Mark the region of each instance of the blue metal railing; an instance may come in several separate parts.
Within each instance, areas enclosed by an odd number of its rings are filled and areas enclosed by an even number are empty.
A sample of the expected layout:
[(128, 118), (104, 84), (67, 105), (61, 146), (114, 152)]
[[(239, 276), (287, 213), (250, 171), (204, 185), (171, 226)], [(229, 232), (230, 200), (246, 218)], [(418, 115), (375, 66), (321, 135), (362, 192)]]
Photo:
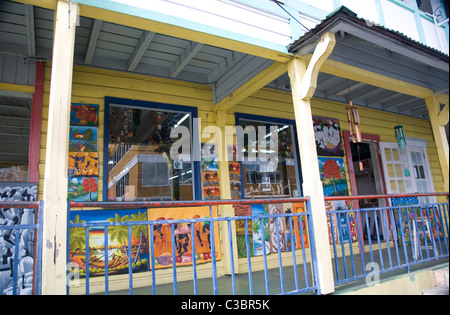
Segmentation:
[[(34, 294), (39, 295), (41, 291), (42, 259), (42, 249), (43, 223), (42, 216), (43, 202), (7, 201), (0, 201), (0, 209), (2, 209), (2, 225), (0, 225), (0, 232), (1, 268), (0, 272), (7, 273), (5, 277), (1, 277), (0, 284), (2, 288), (0, 295), (4, 294), (9, 295), (27, 295)], [(18, 224), (19, 216), (23, 219), (23, 213), (24, 209), (35, 209), (38, 211), (31, 215), (34, 218), (26, 218), (30, 221), (35, 221), (35, 223)], [(5, 212), (12, 210), (21, 212), (21, 216), (16, 214), (14, 218), (5, 217)]]
[[(192, 286), (194, 294), (199, 294), (198, 262), (194, 257), (192, 261), (192, 267), (187, 266), (177, 266), (176, 260), (175, 227), (183, 224), (190, 227), (190, 239), (195, 240), (195, 231), (194, 227), (196, 223), (208, 223), (210, 228), (211, 255), (210, 259), (212, 288), (213, 294), (221, 294), (220, 290), (224, 287), (223, 282), (231, 280), (231, 294), (242, 294), (242, 286), (238, 286), (234, 263), (230, 264), (230, 277), (218, 277), (215, 232), (219, 222), (223, 222), (224, 228), (232, 236), (232, 222), (243, 221), (245, 228), (245, 248), (247, 267), (248, 286), (244, 294), (254, 294), (255, 290), (262, 291), (260, 287), (255, 288), (253, 281), (255, 276), (256, 269), (252, 265), (255, 260), (252, 256), (249, 236), (250, 234), (248, 223), (257, 221), (260, 226), (264, 226), (264, 220), (274, 220), (277, 249), (276, 253), (277, 259), (272, 259), (272, 265), (268, 264), (269, 249), (262, 245), (262, 255), (259, 259), (263, 261), (264, 285), (264, 294), (273, 294), (274, 287), (278, 288), (276, 293), (283, 294), (294, 294), (312, 291), (319, 293), (316, 276), (316, 254), (312, 229), (308, 229), (307, 236), (303, 235), (304, 225), (312, 226), (311, 209), (307, 198), (290, 198), (288, 199), (251, 200), (232, 200), (180, 202), (98, 202), (71, 203), (69, 207), (97, 208), (134, 209), (149, 208), (147, 209), (167, 207), (209, 206), (212, 214), (211, 206), (239, 204), (243, 205), (291, 202), (305, 202), (306, 210), (300, 213), (291, 213), (224, 217), (215, 217), (188, 219), (166, 220), (150, 220), (115, 222), (95, 222), (69, 223), (69, 230), (75, 228), (85, 228), (85, 248), (89, 250), (89, 230), (94, 228), (103, 230), (104, 238), (104, 267), (101, 274), (104, 279), (104, 294), (110, 294), (110, 282), (111, 272), (108, 267), (109, 248), (108, 243), (108, 232), (111, 227), (122, 226), (127, 229), (128, 245), (132, 237), (132, 226), (143, 225), (148, 226), (150, 236), (154, 235), (154, 231), (162, 225), (166, 224), (170, 225), (171, 243), (172, 279), (173, 285), (171, 293), (176, 294), (183, 293), (186, 281), (182, 282), (182, 289), (177, 278), (177, 268), (192, 268)], [(151, 281), (151, 294), (156, 294), (157, 285), (156, 274), (155, 239), (149, 236), (149, 242)], [(289, 232), (291, 248), (290, 253), (282, 253), (280, 249), (281, 240), (279, 227), (280, 219), (287, 223), (286, 228)], [(90, 295), (90, 251), (86, 249), (84, 263), (85, 293)], [(233, 238), (229, 238), (228, 243), (221, 246), (222, 254), (226, 253), (230, 262), (235, 262)], [(133, 295), (135, 291), (133, 284), (134, 277), (132, 264), (128, 263), (128, 293)], [(285, 284), (286, 272), (293, 272), (293, 284)], [(128, 262), (132, 261), (132, 246), (128, 246), (126, 254)], [(277, 269), (278, 265), (279, 283), (274, 284), (273, 270)], [(191, 241), (192, 257), (196, 256), (196, 241)], [(303, 260), (300, 264), (296, 259), (301, 256)], [(297, 268), (303, 268), (303, 273), (299, 273)], [(309, 248), (306, 244), (305, 236), (309, 241)], [(295, 233), (295, 225), (300, 233)], [(310, 257), (310, 267), (306, 256)], [(293, 266), (288, 271), (286, 265)], [(150, 288), (145, 292), (150, 293)], [(299, 235), (296, 240), (295, 235)]]
[[(341, 209), (326, 212), (329, 220), (331, 236), (330, 241), (332, 247), (335, 285), (347, 283), (371, 276), (405, 268), (408, 273), (412, 266), (449, 257), (449, 201), (445, 203), (412, 204), (356, 209)], [(329, 201), (336, 200), (347, 200), (351, 202), (357, 199), (390, 198), (391, 204), (395, 204), (392, 198), (401, 198), (406, 195), (388, 195), (384, 196), (369, 196), (325, 198)], [(448, 194), (421, 194), (420, 196), (429, 196), (444, 195), (448, 198)], [(409, 196), (419, 197), (419, 194)]]

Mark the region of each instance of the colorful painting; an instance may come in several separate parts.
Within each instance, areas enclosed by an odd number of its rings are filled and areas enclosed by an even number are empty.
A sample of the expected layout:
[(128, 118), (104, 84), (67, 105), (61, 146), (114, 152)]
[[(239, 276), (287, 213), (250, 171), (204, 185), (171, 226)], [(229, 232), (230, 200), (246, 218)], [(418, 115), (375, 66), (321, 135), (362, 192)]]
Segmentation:
[(95, 127), (71, 126), (69, 134), (69, 152), (98, 152), (97, 133), (97, 128)]
[[(89, 276), (100, 276), (105, 274), (105, 263), (108, 267), (108, 274), (115, 274), (128, 273), (129, 269), (129, 265), (131, 262), (133, 272), (147, 271), (149, 268), (148, 234), (146, 225), (133, 225), (131, 231), (131, 241), (128, 237), (128, 227), (123, 225), (113, 225), (108, 228), (108, 243), (107, 252), (105, 249), (105, 231), (104, 227), (91, 227), (89, 231)], [(102, 210), (80, 211), (71, 211), (70, 216), (71, 223), (114, 222), (135, 221), (142, 221), (147, 220), (147, 209), (140, 209), (138, 210)], [(71, 263), (76, 263), (80, 269), (80, 277), (85, 276), (87, 271), (86, 254), (86, 236), (84, 227), (70, 228), (70, 236), (69, 241), (70, 249), (69, 258)], [(131, 245), (131, 261), (128, 260), (128, 255)]]
[[(411, 245), (411, 232), (408, 226), (408, 216), (410, 216), (410, 219), (413, 218), (413, 212), (417, 210), (419, 204), (418, 197), (401, 197), (397, 198), (392, 198), (392, 207), (401, 206), (411, 206), (409, 207), (394, 208), (394, 215), (396, 223), (397, 232), (399, 237), (399, 244), (403, 244), (403, 241), (407, 245)], [(402, 229), (403, 231), (404, 238), (403, 240), (402, 233)]]
[(321, 180), (323, 185), (324, 192), (324, 196), (335, 196), (348, 195), (349, 191), (346, 177), (344, 160), (343, 158), (327, 157), (318, 157)]
[(317, 152), (318, 156), (344, 156), (344, 151), (342, 143), (339, 120), (331, 118), (319, 117), (313, 117), (313, 122)]
[[(306, 215), (303, 215), (299, 217), (297, 216), (292, 218), (295, 218), (294, 223), (295, 230), (294, 231), (295, 236), (296, 248), (298, 249), (302, 248), (302, 238), (299, 232), (301, 230), (303, 234), (303, 243), (306, 249), (307, 248), (309, 247), (309, 234), (308, 230), (307, 217)], [(306, 212), (305, 207), (305, 203), (301, 202), (302, 203), (294, 203), (293, 205), (293, 209), (294, 213), (301, 213)], [(300, 226), (300, 222), (301, 224), (301, 229)]]
[(97, 152), (69, 152), (68, 163), (68, 177), (83, 176), (99, 176), (99, 170), (98, 163), (99, 157)]
[[(264, 251), (263, 245), (265, 249), (266, 254), (270, 254), (270, 239), (268, 225), (268, 218), (252, 220), (252, 225), (253, 251), (253, 255), (258, 256), (263, 255)], [(252, 215), (260, 216), (268, 214), (267, 205), (263, 204), (252, 204), (251, 211)]]
[(206, 200), (219, 200), (220, 198), (220, 189), (217, 185), (217, 187), (209, 187), (203, 188), (203, 199)]
[[(332, 246), (333, 242), (337, 245), (339, 237), (338, 228), (336, 215), (331, 213), (326, 214), (327, 218), (328, 232), (329, 240), (329, 244)], [(334, 210), (333, 202), (331, 201), (325, 201), (325, 212), (329, 212)]]
[[(236, 220), (236, 236), (238, 256), (240, 258), (247, 257), (247, 250), (245, 228), (245, 220)], [(251, 205), (234, 205), (235, 216), (251, 216)], [(249, 243), (249, 252), (251, 256), (253, 253), (253, 241), (252, 224), (252, 220), (247, 220), (247, 227)]]
[(98, 181), (97, 177), (68, 177), (68, 200), (73, 201), (98, 201)]
[[(192, 264), (194, 257), (197, 263), (207, 262), (212, 260), (211, 251), (211, 226), (209, 221), (194, 222), (194, 236), (191, 235), (191, 223), (175, 223), (173, 237), (170, 224), (155, 224), (153, 230), (153, 234), (155, 265), (156, 269), (169, 267), (173, 264), (172, 251), (172, 236), (175, 244), (175, 255), (176, 265), (187, 265)], [(191, 219), (210, 218), (210, 208), (206, 206), (204, 207), (174, 208), (149, 209), (148, 214), (148, 220), (172, 220)], [(221, 260), (221, 255), (218, 223), (214, 222), (215, 255), (217, 260)], [(212, 207), (212, 217), (217, 217), (217, 207)], [(195, 244), (195, 254), (192, 249), (193, 237)]]
[[(419, 205), (418, 197), (400, 197), (396, 198), (392, 198), (392, 203), (393, 207), (400, 206), (410, 206), (394, 209), (394, 215), (396, 222), (397, 232), (401, 240), (402, 238), (402, 228), (405, 238), (405, 244), (410, 245), (411, 243), (411, 235), (409, 227), (414, 219), (418, 221), (419, 231), (423, 231), (422, 218), (427, 220), (430, 225), (431, 232), (435, 240), (442, 239), (443, 237), (443, 231), (437, 211), (429, 209), (421, 208)], [(422, 234), (420, 237), (421, 244), (424, 245), (425, 241)], [(429, 236), (427, 241), (430, 242)], [(409, 226), (408, 223), (408, 216), (409, 218)], [(420, 213), (420, 207), (421, 209), (422, 213)]]
[(70, 125), (75, 126), (98, 126), (99, 109), (99, 105), (89, 104), (81, 104), (71, 103)]
[(242, 199), (241, 180), (240, 163), (238, 162), (230, 162), (228, 163), (229, 167), (230, 184), (231, 198), (232, 199)]

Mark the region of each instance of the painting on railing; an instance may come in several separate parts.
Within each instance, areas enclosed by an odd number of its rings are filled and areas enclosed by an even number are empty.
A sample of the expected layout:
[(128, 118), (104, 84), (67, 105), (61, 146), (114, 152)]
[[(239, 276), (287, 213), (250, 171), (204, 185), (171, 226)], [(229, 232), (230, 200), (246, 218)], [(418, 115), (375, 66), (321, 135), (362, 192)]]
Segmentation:
[[(89, 271), (91, 276), (105, 275), (105, 259), (108, 266), (108, 274), (128, 273), (129, 268), (128, 254), (129, 246), (131, 246), (133, 272), (148, 270), (149, 255), (148, 248), (148, 233), (147, 226), (132, 226), (132, 239), (128, 241), (128, 230), (127, 226), (121, 225), (115, 225), (108, 228), (108, 249), (106, 258), (104, 227), (100, 226), (90, 227), (88, 244), (89, 248), (86, 248), (86, 228), (82, 227), (74, 227), (70, 229), (70, 236), (69, 238), (70, 250), (69, 258), (71, 263), (75, 263), (79, 266), (80, 276), (86, 276), (86, 256), (89, 256)], [(147, 219), (147, 209), (141, 209), (139, 210), (103, 210), (81, 211), (72, 211), (70, 214), (70, 222), (77, 224), (81, 223), (104, 222), (119, 223), (129, 221), (139, 221)], [(88, 255), (85, 254), (88, 249)]]
[[(128, 252), (131, 245), (132, 271), (136, 272), (149, 271), (152, 266), (151, 257), (154, 257), (155, 269), (171, 267), (175, 256), (177, 266), (190, 265), (195, 258), (197, 263), (210, 262), (212, 258), (211, 253), (211, 231), (210, 222), (205, 220), (211, 216), (217, 217), (217, 207), (212, 207), (210, 212), (210, 207), (191, 207), (187, 208), (168, 208), (105, 210), (77, 211), (71, 211), (70, 216), (71, 224), (90, 223), (96, 223), (96, 226), (91, 226), (89, 232), (89, 276), (101, 276), (105, 274), (105, 260), (108, 267), (108, 274), (128, 273), (129, 269)], [(70, 232), (70, 262), (78, 264), (82, 278), (86, 274), (86, 227), (71, 227)], [(164, 223), (153, 225), (153, 235), (150, 235), (150, 225), (131, 225), (131, 241), (128, 240), (128, 226), (121, 223), (128, 221), (164, 221)], [(218, 222), (215, 222), (215, 236), (216, 260), (221, 260)], [(166, 223), (173, 220), (202, 219), (206, 221), (194, 222), (194, 237), (191, 237), (191, 223)], [(108, 251), (105, 250), (105, 227), (97, 224), (102, 222), (108, 223), (118, 223), (108, 227)], [(175, 244), (175, 255), (172, 255), (172, 244)], [(195, 254), (192, 250), (192, 242), (195, 242)], [(153, 244), (154, 251), (153, 256), (150, 252)], [(107, 251), (108, 257), (104, 257)]]
[[(406, 245), (411, 245), (411, 230), (417, 229), (420, 233), (419, 238), (421, 245), (431, 241), (431, 234), (433, 235), (433, 239), (436, 240), (444, 236), (438, 212), (433, 207), (429, 208), (420, 206), (418, 197), (401, 197), (397, 198), (392, 198), (392, 205), (400, 208), (394, 208), (394, 215), (396, 222), (396, 226), (400, 244), (404, 241)], [(422, 233), (425, 229), (431, 230), (430, 232)], [(404, 239), (402, 237), (402, 231), (403, 229)], [(425, 241), (425, 236), (427, 236), (427, 241)]]
[[(149, 209), (149, 214), (148, 219), (157, 221), (170, 220), (206, 219), (194, 223), (194, 235), (192, 238), (191, 229), (191, 223), (174, 223), (173, 230), (174, 228), (175, 257), (177, 266), (188, 265), (192, 264), (195, 258), (197, 263), (209, 262), (212, 258), (211, 253), (211, 242), (212, 242), (210, 221), (206, 221), (210, 217), (217, 217), (217, 207), (211, 207), (211, 212), (208, 206), (202, 207), (172, 208), (155, 208)], [(171, 267), (173, 262), (172, 248), (171, 227), (167, 222), (162, 224), (155, 224), (153, 230), (155, 269)], [(216, 260), (221, 260), (218, 222), (214, 222), (214, 235), (216, 254)], [(195, 252), (194, 254), (192, 248), (195, 241)]]
[[(35, 231), (31, 229), (20, 230), (17, 238), (14, 230), (0, 230), (0, 295), (8, 295), (13, 294), (13, 278), (14, 260), (19, 258), (18, 269), (18, 274), (17, 294), (24, 295), (28, 295), (32, 294), (34, 255), (34, 247)], [(0, 201), (35, 201), (37, 196), (37, 184), (33, 183), (0, 183)], [(35, 222), (36, 210), (31, 208), (0, 208), (0, 225), (4, 226), (34, 224)], [(16, 242), (19, 242), (19, 257), (15, 257), (15, 248)]]
[[(279, 248), (281, 252), (292, 251), (292, 245), (291, 239), (294, 240), (296, 249), (302, 248), (302, 244), (300, 234), (300, 224), (296, 215), (292, 219), (292, 226), (290, 226), (289, 218), (262, 218), (262, 224), (260, 219), (248, 220), (247, 225), (248, 236), (250, 249), (249, 248), (250, 256), (260, 256), (264, 254), (263, 246), (265, 245), (265, 254), (277, 253)], [(242, 205), (234, 205), (235, 213), (236, 216), (259, 216), (276, 215), (286, 213), (301, 213), (306, 211), (304, 203), (285, 203), (281, 204), (264, 204)], [(236, 234), (238, 254), (239, 258), (247, 257), (247, 250), (245, 230), (245, 220), (236, 220)], [(306, 222), (306, 216), (300, 216), (303, 235), (303, 243), (306, 249), (309, 247), (308, 229)], [(278, 224), (278, 237), (277, 234), (277, 229), (276, 224)], [(291, 238), (291, 228), (292, 230), (293, 238)]]

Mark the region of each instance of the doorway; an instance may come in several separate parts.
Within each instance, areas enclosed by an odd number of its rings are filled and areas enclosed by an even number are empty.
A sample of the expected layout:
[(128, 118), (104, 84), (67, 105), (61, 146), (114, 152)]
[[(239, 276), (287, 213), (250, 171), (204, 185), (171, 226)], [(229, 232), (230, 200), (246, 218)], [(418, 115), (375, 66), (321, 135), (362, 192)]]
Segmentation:
[[(372, 196), (385, 194), (385, 190), (383, 176), (380, 162), (379, 147), (379, 136), (376, 135), (362, 134), (362, 142), (357, 143), (353, 143), (349, 132), (344, 130), (344, 143), (345, 147), (349, 172), (349, 177), (351, 189), (351, 196), (361, 195)], [(380, 237), (384, 230), (383, 221), (379, 217), (379, 211), (361, 212), (360, 218), (364, 239), (375, 237), (375, 219), (380, 227)], [(368, 208), (385, 207), (386, 203), (385, 199), (371, 198), (367, 198), (354, 201), (353, 207), (361, 209)], [(369, 227), (366, 226), (365, 213), (368, 217)], [(366, 232), (370, 230), (370, 235)]]

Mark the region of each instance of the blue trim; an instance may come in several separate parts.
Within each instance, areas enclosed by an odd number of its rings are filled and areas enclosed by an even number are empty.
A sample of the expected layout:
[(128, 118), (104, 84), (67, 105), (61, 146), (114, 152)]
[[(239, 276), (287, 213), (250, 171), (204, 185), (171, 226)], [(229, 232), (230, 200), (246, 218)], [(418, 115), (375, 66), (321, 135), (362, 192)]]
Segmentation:
[[(191, 150), (201, 146), (198, 144), (194, 144), (194, 142), (197, 137), (193, 138), (195, 128), (194, 127), (194, 119), (198, 117), (198, 109), (195, 107), (180, 105), (175, 105), (155, 102), (138, 100), (127, 99), (112, 97), (105, 97), (104, 122), (104, 138), (103, 161), (103, 201), (107, 201), (108, 185), (108, 156), (109, 112), (109, 107), (110, 103), (122, 105), (134, 106), (155, 109), (184, 112), (191, 114)], [(193, 195), (194, 200), (202, 200), (201, 195), (201, 184), (200, 161), (195, 161), (194, 159), (193, 165), (194, 197)], [(194, 152), (191, 153), (195, 156)]]
[[(300, 193), (300, 196), (303, 196), (303, 192), (302, 185), (303, 181), (301, 169), (301, 164), (299, 152), (299, 148), (297, 132), (296, 124), (295, 120), (292, 120), (279, 118), (264, 116), (249, 114), (240, 113), (236, 112), (235, 115), (235, 125), (238, 126), (239, 124), (239, 119), (243, 119), (259, 121), (271, 123), (284, 124), (288, 125), (292, 125), (294, 132), (294, 141), (296, 148), (296, 152), (294, 152), (296, 155), (298, 181), (297, 185), (297, 189)], [(244, 180), (244, 176), (243, 171), (242, 162), (240, 162), (241, 180), (242, 181), (241, 188), (241, 198), (244, 199), (245, 197), (244, 184), (243, 186)]]

